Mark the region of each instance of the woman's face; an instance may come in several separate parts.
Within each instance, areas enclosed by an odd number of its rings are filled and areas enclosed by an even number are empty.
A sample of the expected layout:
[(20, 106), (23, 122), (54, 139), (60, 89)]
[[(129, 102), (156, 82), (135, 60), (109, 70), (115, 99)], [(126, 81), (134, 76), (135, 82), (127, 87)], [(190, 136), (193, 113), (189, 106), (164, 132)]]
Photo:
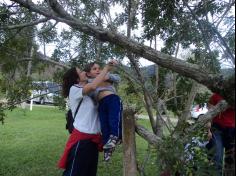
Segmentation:
[(87, 72), (83, 71), (77, 67), (76, 70), (79, 77), (78, 83), (79, 82), (86, 82), (88, 78), (87, 79), (86, 73)]
[(91, 68), (90, 72), (87, 73), (87, 76), (93, 78), (97, 77), (100, 73), (100, 66), (98, 64), (94, 64)]

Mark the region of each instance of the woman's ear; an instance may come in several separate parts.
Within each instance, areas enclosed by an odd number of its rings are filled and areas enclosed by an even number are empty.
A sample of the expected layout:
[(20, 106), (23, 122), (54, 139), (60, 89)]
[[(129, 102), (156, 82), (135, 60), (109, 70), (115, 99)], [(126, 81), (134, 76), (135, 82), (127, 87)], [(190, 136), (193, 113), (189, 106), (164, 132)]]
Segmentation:
[(77, 81), (77, 84), (81, 83), (80, 82), (80, 80), (79, 75), (76, 81)]
[(89, 78), (93, 77), (92, 76), (90, 73), (86, 72), (86, 76)]

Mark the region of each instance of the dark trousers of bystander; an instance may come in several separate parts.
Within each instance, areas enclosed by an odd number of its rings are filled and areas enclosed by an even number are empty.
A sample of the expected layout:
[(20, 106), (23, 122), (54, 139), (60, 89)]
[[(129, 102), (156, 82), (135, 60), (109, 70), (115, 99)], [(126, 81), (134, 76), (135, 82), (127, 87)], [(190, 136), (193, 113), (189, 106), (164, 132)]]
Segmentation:
[[(214, 162), (217, 172), (217, 176), (222, 176), (223, 172), (223, 170), (225, 170), (224, 175), (226, 175), (227, 169), (231, 169), (232, 170), (228, 172), (235, 172), (235, 128), (223, 128), (216, 124), (213, 124), (211, 130), (213, 135), (212, 138), (207, 146), (209, 150), (210, 158)], [(225, 168), (223, 167), (223, 163), (225, 164)]]

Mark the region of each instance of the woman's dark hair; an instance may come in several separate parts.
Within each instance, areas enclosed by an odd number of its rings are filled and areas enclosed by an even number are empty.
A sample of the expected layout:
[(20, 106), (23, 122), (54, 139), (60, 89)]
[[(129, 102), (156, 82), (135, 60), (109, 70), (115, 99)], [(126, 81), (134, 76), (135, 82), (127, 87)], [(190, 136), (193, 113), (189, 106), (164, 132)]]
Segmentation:
[(63, 76), (62, 90), (62, 94), (65, 98), (69, 96), (69, 92), (72, 85), (73, 87), (73, 85), (78, 83), (79, 76), (77, 72), (76, 67), (72, 67), (74, 68), (69, 69)]
[(92, 62), (87, 64), (86, 64), (84, 68), (84, 71), (87, 73), (91, 71), (92, 67), (96, 64), (100, 65), (96, 62)]

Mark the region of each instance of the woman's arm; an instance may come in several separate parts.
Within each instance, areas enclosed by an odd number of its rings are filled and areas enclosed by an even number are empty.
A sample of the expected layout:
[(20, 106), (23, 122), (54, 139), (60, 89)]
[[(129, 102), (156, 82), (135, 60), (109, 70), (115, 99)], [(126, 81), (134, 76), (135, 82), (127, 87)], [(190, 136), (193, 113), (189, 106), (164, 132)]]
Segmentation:
[(107, 73), (111, 71), (116, 64), (117, 66), (117, 61), (113, 60), (107, 64), (99, 75), (90, 83), (86, 84), (83, 88), (83, 95), (87, 95), (89, 93), (93, 91), (95, 91), (95, 90), (99, 85), (100, 83), (104, 81), (104, 77), (108, 74)]

